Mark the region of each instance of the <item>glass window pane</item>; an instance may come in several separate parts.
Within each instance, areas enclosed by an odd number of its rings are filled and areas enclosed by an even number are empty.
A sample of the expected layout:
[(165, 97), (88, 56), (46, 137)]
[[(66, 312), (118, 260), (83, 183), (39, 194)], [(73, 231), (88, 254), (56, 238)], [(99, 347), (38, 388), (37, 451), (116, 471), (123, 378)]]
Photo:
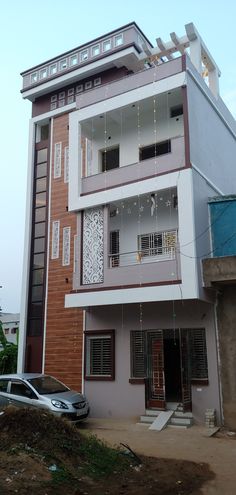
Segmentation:
[(38, 164), (36, 171), (36, 177), (39, 178), (47, 176), (47, 163), (43, 163), (39, 165)]
[(29, 316), (32, 317), (36, 317), (41, 318), (43, 314), (43, 306), (42, 301), (38, 302), (33, 302), (30, 304), (29, 311)]
[(42, 192), (44, 193), (40, 193), (36, 194), (36, 207), (38, 207), (45, 206), (46, 204), (46, 192)]
[(44, 252), (45, 246), (45, 238), (43, 237), (41, 238), (36, 238), (34, 242), (34, 253), (39, 253)]
[(43, 162), (47, 161), (47, 148), (44, 148), (44, 149), (37, 151), (37, 162), (38, 164)]
[(44, 207), (40, 207), (42, 208), (37, 208), (35, 211), (35, 222), (40, 222), (45, 221), (46, 217), (46, 208)]
[(38, 285), (40, 286), (32, 286), (32, 290), (31, 299), (32, 302), (37, 301), (42, 301), (43, 291), (43, 285)]
[(40, 336), (42, 333), (42, 320), (40, 319), (32, 319), (31, 321), (30, 319), (28, 326), (28, 330), (27, 334), (30, 336)]
[(38, 270), (34, 270), (32, 276), (32, 284), (35, 285), (39, 284), (43, 284), (44, 270), (45, 269), (36, 269)]
[(33, 258), (33, 269), (42, 268), (44, 267), (44, 253), (40, 253), (42, 254), (35, 254)]
[(45, 222), (43, 222), (41, 223), (35, 224), (34, 235), (35, 239), (37, 237), (45, 236), (46, 229), (46, 225)]
[(36, 182), (36, 190), (37, 194), (39, 192), (46, 191), (46, 176), (45, 178), (37, 179)]

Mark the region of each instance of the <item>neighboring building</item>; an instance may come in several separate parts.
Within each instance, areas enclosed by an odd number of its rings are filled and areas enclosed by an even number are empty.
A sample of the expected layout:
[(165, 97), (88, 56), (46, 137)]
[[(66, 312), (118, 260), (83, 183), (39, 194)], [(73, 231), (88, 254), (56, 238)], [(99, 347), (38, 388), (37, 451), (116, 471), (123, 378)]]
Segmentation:
[(0, 313), (0, 321), (2, 322), (2, 326), (4, 334), (8, 342), (10, 342), (16, 344), (17, 342), (17, 334), (19, 330), (20, 316), (17, 312), (17, 314), (11, 313)]
[(236, 195), (220, 197), (212, 198), (209, 202), (212, 242), (212, 251), (213, 257), (203, 260), (203, 279), (206, 287), (210, 288), (216, 297), (216, 312), (218, 333), (220, 364), (220, 374), (222, 390), (224, 424), (230, 428), (236, 431), (236, 379), (235, 375), (236, 365), (236, 311), (235, 307), (236, 303)]
[(206, 408), (216, 409), (218, 423), (222, 422), (215, 313), (215, 297), (202, 283), (201, 260), (211, 249), (208, 215), (208, 198), (220, 194), (230, 194), (235, 180), (236, 127), (234, 119), (219, 96), (219, 69), (192, 23), (186, 26), (186, 35), (180, 38), (171, 32), (171, 41), (164, 43), (159, 37), (155, 48), (134, 22), (35, 67), (23, 73), (23, 97), (32, 101), (32, 118), (30, 124), (28, 192), (20, 349), (18, 369), (49, 372), (64, 380), (68, 385), (80, 388), (81, 384), (91, 404), (93, 416), (137, 416), (144, 413), (146, 407), (167, 409), (170, 402), (182, 403), (185, 410), (192, 409), (195, 420), (203, 422)]

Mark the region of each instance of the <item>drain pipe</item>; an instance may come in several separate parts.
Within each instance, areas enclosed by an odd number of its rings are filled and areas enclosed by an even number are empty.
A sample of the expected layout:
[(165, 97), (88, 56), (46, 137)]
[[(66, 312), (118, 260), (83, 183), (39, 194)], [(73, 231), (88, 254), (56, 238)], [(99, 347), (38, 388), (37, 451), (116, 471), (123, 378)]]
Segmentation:
[(216, 296), (216, 301), (214, 304), (214, 309), (215, 329), (216, 344), (217, 354), (217, 371), (219, 387), (219, 397), (220, 407), (221, 421), (222, 425), (224, 425), (224, 421), (223, 400), (222, 386), (221, 379), (221, 362), (220, 353), (219, 332), (218, 328), (217, 311), (219, 302), (218, 299), (219, 295), (219, 291), (217, 289)]

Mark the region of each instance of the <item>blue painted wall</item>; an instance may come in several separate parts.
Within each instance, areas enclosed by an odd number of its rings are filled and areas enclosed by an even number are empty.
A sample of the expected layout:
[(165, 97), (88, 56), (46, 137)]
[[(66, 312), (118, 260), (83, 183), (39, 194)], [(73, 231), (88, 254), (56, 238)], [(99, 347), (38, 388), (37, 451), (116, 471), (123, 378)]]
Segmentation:
[(212, 198), (209, 202), (211, 228), (212, 242), (213, 256), (225, 256), (236, 255), (236, 196), (224, 196), (226, 197)]

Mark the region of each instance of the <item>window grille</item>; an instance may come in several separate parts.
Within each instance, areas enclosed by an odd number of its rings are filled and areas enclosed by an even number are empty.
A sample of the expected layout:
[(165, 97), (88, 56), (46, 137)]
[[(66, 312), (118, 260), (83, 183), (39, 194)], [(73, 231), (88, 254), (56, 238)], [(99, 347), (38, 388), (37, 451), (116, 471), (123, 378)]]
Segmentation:
[(111, 253), (110, 259), (110, 263), (111, 267), (119, 266), (119, 248), (120, 250), (119, 243), (119, 231), (117, 230), (115, 231), (111, 231), (110, 234), (110, 255)]
[(103, 335), (100, 334), (86, 335), (86, 378), (107, 378), (114, 379), (114, 333), (107, 333)]
[(146, 234), (138, 236), (138, 247), (141, 257), (154, 256), (164, 255), (173, 256), (177, 240), (177, 231), (166, 231), (168, 232), (152, 233)]

